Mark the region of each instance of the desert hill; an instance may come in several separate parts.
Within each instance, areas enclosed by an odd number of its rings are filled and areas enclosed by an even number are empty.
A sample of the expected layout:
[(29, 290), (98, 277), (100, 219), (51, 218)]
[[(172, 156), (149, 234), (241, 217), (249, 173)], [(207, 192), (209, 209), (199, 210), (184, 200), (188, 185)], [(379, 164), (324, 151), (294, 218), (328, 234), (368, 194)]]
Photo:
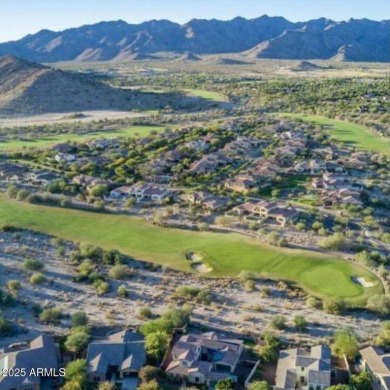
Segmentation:
[(87, 110), (123, 110), (153, 108), (161, 108), (174, 98), (169, 95), (159, 95), (116, 89), (83, 75), (54, 69), (40, 64), (24, 60), (16, 57), (7, 56), (0, 58), (0, 116), (27, 115), (55, 112), (71, 112)]

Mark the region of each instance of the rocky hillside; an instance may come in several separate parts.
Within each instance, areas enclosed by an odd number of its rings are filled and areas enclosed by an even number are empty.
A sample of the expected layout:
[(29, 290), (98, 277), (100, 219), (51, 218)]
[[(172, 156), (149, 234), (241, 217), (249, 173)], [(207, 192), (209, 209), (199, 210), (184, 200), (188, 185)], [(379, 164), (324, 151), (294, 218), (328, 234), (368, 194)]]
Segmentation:
[(93, 110), (122, 110), (152, 108), (158, 108), (173, 102), (174, 96), (158, 95), (115, 89), (82, 75), (57, 70), (35, 63), (9, 56), (0, 58), (0, 116), (27, 115), (55, 112), (69, 112)]
[(33, 35), (29, 35), (18, 41), (0, 44), (0, 55), (13, 55), (40, 62), (49, 62), (75, 60), (81, 61), (141, 59), (154, 59), (153, 54), (163, 52), (192, 53), (192, 55), (246, 52), (248, 56), (259, 58), (292, 59), (302, 60), (313, 59), (335, 59), (345, 61), (390, 61), (390, 21), (377, 22), (365, 19), (337, 22), (323, 18), (306, 22), (294, 23), (280, 17), (264, 16), (249, 20), (239, 17), (230, 21), (206, 20), (192, 20), (183, 26), (166, 20), (155, 20), (136, 25), (122, 21), (106, 22), (74, 28), (59, 32), (43, 30)]

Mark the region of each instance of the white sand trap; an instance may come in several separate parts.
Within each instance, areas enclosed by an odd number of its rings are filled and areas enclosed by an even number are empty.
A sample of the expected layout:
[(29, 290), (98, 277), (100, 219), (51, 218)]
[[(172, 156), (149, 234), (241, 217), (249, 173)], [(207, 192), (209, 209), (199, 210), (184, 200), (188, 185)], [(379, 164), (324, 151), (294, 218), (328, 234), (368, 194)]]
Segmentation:
[(361, 277), (356, 277), (358, 278), (352, 278), (354, 282), (366, 288), (368, 288), (374, 286), (374, 283), (366, 281), (365, 279)]
[(202, 273), (208, 273), (212, 271), (213, 269), (210, 267), (202, 263), (196, 263), (198, 264), (194, 264), (193, 267), (197, 272)]
[(195, 253), (189, 253), (187, 256), (187, 258), (191, 261), (198, 262), (196, 261), (200, 261), (204, 258), (199, 254)]

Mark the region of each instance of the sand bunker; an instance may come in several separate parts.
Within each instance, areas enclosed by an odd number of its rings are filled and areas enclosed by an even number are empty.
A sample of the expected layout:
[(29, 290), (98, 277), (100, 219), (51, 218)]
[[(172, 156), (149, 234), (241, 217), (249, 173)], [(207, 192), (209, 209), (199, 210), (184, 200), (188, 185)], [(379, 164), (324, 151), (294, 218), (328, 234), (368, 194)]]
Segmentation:
[(208, 273), (212, 271), (213, 270), (212, 268), (208, 266), (203, 263), (197, 263), (192, 266), (193, 270), (194, 268), (197, 272), (202, 273)]
[(203, 258), (204, 257), (199, 254), (194, 252), (191, 252), (186, 254), (186, 258), (191, 261), (198, 262), (196, 261), (201, 261)]
[(368, 288), (374, 286), (374, 283), (366, 281), (364, 278), (360, 277), (356, 277), (351, 279), (358, 284), (366, 288)]

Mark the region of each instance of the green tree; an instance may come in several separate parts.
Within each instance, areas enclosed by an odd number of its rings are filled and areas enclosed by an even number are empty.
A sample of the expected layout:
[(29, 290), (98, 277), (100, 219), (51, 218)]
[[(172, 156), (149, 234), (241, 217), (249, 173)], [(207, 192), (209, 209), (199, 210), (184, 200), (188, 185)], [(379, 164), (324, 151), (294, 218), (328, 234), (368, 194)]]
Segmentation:
[(160, 388), (158, 383), (155, 379), (148, 382), (143, 382), (139, 387), (138, 385), (138, 390), (159, 390)]
[(64, 390), (87, 390), (87, 379), (86, 370), (87, 364), (84, 359), (79, 359), (71, 362), (66, 366), (65, 371), (65, 378), (66, 384), (61, 388)]
[(217, 382), (215, 388), (217, 390), (234, 390), (234, 384), (233, 380), (229, 378), (224, 378), (226, 379), (222, 379)]
[(272, 386), (271, 386), (265, 381), (255, 381), (250, 383), (249, 382), (248, 390), (272, 390)]
[(159, 362), (164, 356), (167, 350), (168, 346), (168, 342), (169, 342), (167, 333), (162, 331), (158, 331), (153, 333), (148, 334), (145, 339), (145, 348), (149, 356)]
[(269, 362), (275, 362), (278, 358), (278, 352), (275, 347), (274, 347), (270, 345), (264, 345), (266, 346), (261, 346), (259, 349), (259, 353), (261, 361), (264, 362), (268, 363)]
[(81, 375), (86, 375), (86, 369), (87, 365), (86, 360), (82, 359), (77, 359), (73, 361), (72, 361), (66, 366), (65, 371), (65, 377), (66, 381), (69, 381)]
[(357, 355), (359, 351), (359, 347), (357, 339), (354, 333), (349, 329), (343, 329), (336, 332), (334, 336), (334, 341), (331, 347), (334, 354), (339, 357), (343, 357), (344, 354), (349, 360), (354, 359)]
[(101, 382), (98, 387), (98, 390), (115, 390), (115, 384), (114, 384), (110, 382), (106, 381), (105, 382)]
[(371, 390), (372, 388), (372, 377), (370, 373), (366, 371), (364, 371), (356, 375), (352, 375), (349, 383), (352, 389), (355, 390)]
[(140, 369), (139, 374), (139, 378), (140, 378), (142, 382), (149, 382), (153, 380), (157, 379), (158, 375), (159, 375), (160, 371), (158, 368), (153, 366), (147, 365)]
[(80, 329), (75, 328), (77, 329), (71, 333), (67, 338), (66, 343), (65, 341), (65, 346), (67, 350), (76, 354), (80, 353), (81, 352), (86, 349), (90, 340), (90, 335), (84, 328)]

